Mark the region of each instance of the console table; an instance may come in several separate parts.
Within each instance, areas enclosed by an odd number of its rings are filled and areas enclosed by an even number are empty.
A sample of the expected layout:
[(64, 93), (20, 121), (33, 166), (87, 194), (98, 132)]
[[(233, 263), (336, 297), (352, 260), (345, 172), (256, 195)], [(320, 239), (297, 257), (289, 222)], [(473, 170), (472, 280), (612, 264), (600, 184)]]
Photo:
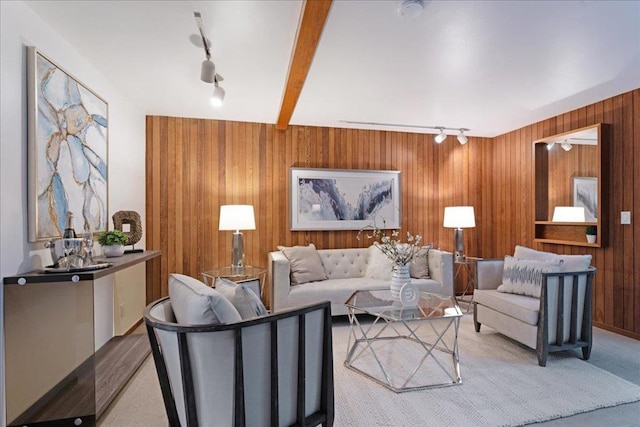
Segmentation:
[[(6, 415), (8, 426), (54, 426), (71, 425), (92, 426), (150, 352), (147, 335), (136, 334), (114, 337), (113, 318), (113, 282), (115, 273), (160, 257), (160, 251), (146, 251), (103, 260), (114, 264), (106, 268), (89, 271), (54, 273), (35, 271), (4, 278)], [(103, 308), (111, 303), (110, 313)]]

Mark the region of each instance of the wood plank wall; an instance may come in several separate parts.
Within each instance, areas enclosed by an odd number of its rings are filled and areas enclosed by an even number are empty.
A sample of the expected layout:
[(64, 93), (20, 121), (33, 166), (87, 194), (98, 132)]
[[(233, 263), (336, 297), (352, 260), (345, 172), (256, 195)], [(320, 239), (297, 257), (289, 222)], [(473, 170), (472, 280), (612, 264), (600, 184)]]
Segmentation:
[[(254, 204), (257, 230), (244, 232), (247, 263), (267, 267), (267, 253), (278, 246), (314, 243), (319, 248), (366, 247), (370, 242), (356, 240), (356, 231), (289, 231), (289, 167), (302, 167), (352, 169), (401, 170), (402, 230), (422, 234), (426, 241), (451, 252), (453, 248), (453, 230), (441, 227), (444, 206), (475, 205), (477, 228), (465, 230), (465, 249), (468, 254), (483, 257), (501, 257), (512, 252), (516, 244), (562, 253), (591, 253), (599, 271), (596, 276), (594, 317), (597, 325), (640, 338), (640, 250), (633, 252), (640, 239), (640, 225), (619, 226), (619, 210), (630, 210), (640, 215), (640, 101), (640, 89), (517, 130), (495, 138), (471, 138), (463, 147), (451, 135), (440, 145), (434, 143), (432, 135), (303, 126), (291, 126), (285, 131), (276, 130), (274, 125), (265, 124), (151, 116), (147, 117), (146, 248), (162, 250), (162, 259), (149, 270), (147, 298), (150, 302), (167, 294), (167, 274), (177, 272), (197, 277), (207, 268), (230, 264), (231, 233), (217, 231), (220, 204)], [(552, 245), (536, 245), (533, 241), (533, 140), (599, 122), (612, 123), (610, 199), (609, 247), (600, 249)]]

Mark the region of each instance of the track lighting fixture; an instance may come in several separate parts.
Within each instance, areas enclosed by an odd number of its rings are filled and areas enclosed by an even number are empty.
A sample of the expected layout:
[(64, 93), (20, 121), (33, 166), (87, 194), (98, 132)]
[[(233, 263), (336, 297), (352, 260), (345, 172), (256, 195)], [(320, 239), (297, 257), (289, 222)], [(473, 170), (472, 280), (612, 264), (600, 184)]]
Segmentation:
[(439, 129), (440, 132), (434, 137), (434, 141), (438, 144), (442, 143), (446, 138), (448, 136), (444, 133), (444, 129), (445, 128), (441, 127), (436, 128)]
[(566, 151), (570, 151), (572, 149), (572, 145), (566, 140), (564, 140), (561, 144), (561, 148), (565, 150)]
[(455, 128), (440, 126), (423, 126), (419, 125), (397, 124), (392, 123), (370, 122), (358, 121), (344, 120), (340, 120), (340, 122), (345, 123), (363, 125), (384, 126), (395, 127), (412, 128), (431, 129), (440, 131), (434, 137), (434, 142), (438, 144), (442, 143), (447, 137), (445, 130), (453, 131), (457, 131), (459, 132), (457, 136), (458, 141), (461, 145), (465, 145), (468, 141), (468, 137), (463, 133), (471, 130), (468, 128)]
[(464, 136), (464, 131), (468, 129), (462, 128), (461, 128), (457, 137), (458, 142), (462, 145), (465, 145), (468, 141), (468, 139), (465, 134)]
[(217, 78), (213, 80), (215, 86), (211, 100), (212, 105), (216, 106), (217, 107), (221, 106), (223, 103), (224, 98), (225, 94), (225, 90), (221, 87), (219, 86)]
[(200, 77), (203, 82), (211, 83), (215, 86), (212, 98), (212, 104), (216, 106), (221, 106), (224, 98), (225, 92), (223, 88), (219, 86), (219, 82), (223, 80), (220, 75), (216, 74), (215, 65), (211, 59), (211, 54), (209, 44), (204, 32), (201, 14), (198, 12), (194, 12), (194, 17), (199, 30), (205, 52), (205, 59), (201, 65), (201, 75)]

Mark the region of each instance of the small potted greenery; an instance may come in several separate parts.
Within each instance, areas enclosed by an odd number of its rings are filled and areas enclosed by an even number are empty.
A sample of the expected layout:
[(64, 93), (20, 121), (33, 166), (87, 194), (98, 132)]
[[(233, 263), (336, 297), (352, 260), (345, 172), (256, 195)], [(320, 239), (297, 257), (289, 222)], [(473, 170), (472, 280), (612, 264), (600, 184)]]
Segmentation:
[(596, 238), (597, 230), (596, 226), (590, 225), (586, 227), (585, 231), (588, 243), (594, 243), (596, 242)]
[(126, 235), (121, 231), (117, 230), (113, 230), (105, 232), (99, 236), (98, 243), (102, 246), (103, 254), (107, 257), (116, 257), (124, 255), (124, 245), (128, 244), (128, 239)]

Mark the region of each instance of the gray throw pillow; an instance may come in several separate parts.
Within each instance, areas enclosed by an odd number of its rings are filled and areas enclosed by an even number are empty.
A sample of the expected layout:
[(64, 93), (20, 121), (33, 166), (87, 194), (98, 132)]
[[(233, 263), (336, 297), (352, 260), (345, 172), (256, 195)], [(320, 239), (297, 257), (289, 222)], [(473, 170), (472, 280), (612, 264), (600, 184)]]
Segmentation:
[(215, 284), (215, 289), (228, 299), (238, 311), (243, 320), (251, 319), (256, 317), (263, 316), (268, 314), (264, 305), (258, 296), (245, 284), (239, 283), (223, 278), (217, 278)]
[(295, 285), (315, 281), (326, 280), (327, 276), (320, 257), (312, 243), (307, 246), (298, 246), (290, 247), (278, 246), (278, 248), (290, 262), (290, 267), (291, 273), (290, 275), (291, 285)]
[(410, 277), (420, 279), (430, 279), (429, 264), (429, 252), (432, 247), (432, 243), (427, 245), (423, 246), (418, 256), (413, 259), (409, 264)]
[(189, 325), (216, 324), (223, 324), (237, 322), (242, 320), (240, 315), (236, 309), (222, 294), (206, 285), (198, 280), (188, 276), (180, 274), (171, 274), (169, 278), (169, 296), (174, 313), (178, 323)]
[(543, 278), (542, 273), (559, 272), (563, 262), (562, 260), (540, 260), (520, 259), (509, 256), (505, 256), (502, 283), (496, 290), (500, 292), (524, 295), (540, 298)]

